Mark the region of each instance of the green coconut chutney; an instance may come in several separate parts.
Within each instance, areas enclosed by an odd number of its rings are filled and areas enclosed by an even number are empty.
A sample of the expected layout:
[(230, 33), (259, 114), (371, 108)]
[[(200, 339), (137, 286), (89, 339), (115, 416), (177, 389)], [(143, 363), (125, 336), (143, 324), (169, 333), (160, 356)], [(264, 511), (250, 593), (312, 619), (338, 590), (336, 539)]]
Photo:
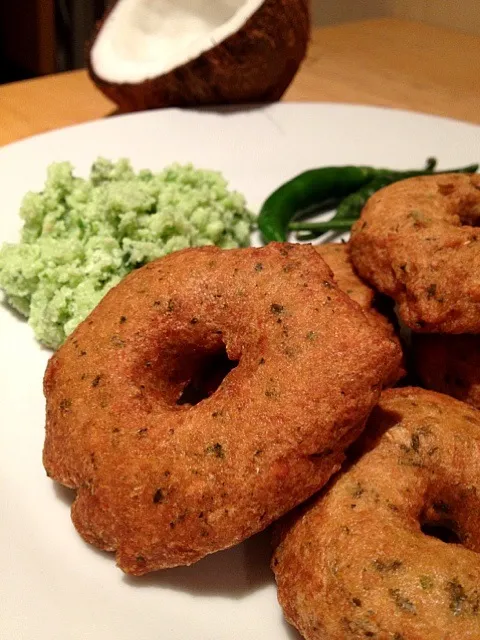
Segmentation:
[(193, 246), (216, 245), (223, 248), (248, 246), (254, 218), (247, 209), (243, 195), (227, 190), (227, 184), (221, 174), (188, 166), (173, 165), (156, 174), (146, 170), (135, 173), (127, 159), (114, 162), (99, 158), (93, 165), (88, 179), (74, 177), (72, 165), (66, 161), (49, 166), (45, 188), (39, 193), (30, 192), (24, 198), (20, 212), (24, 223), (19, 244), (4, 244), (0, 251), (0, 287), (4, 292), (8, 303), (28, 318), (37, 339), (48, 347), (57, 348), (98, 303), (105, 294), (132, 270), (173, 251)]

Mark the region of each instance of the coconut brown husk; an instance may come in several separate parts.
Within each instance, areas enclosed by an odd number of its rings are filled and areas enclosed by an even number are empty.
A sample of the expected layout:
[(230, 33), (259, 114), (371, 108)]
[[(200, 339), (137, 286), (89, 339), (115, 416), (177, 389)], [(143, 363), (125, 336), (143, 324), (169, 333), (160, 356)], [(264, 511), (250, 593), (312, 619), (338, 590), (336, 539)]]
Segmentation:
[[(121, 111), (134, 111), (154, 108), (268, 102), (279, 100), (292, 81), (306, 53), (309, 39), (310, 27), (309, 0), (266, 0), (237, 32), (195, 59), (165, 74), (138, 84), (115, 84), (107, 82), (97, 75), (91, 64), (90, 47), (88, 58), (88, 68), (91, 79), (104, 94), (118, 105)], [(93, 42), (98, 36), (107, 17), (108, 12), (99, 24)]]

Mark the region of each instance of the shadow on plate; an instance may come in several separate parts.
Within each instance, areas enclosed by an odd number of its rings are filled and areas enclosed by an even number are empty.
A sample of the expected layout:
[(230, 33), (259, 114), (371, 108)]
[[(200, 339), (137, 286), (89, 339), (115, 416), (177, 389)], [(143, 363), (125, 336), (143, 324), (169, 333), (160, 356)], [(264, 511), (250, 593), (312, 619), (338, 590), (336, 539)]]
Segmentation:
[(22, 314), (19, 312), (13, 307), (7, 303), (6, 299), (4, 299), (0, 301), (0, 306), (4, 309), (17, 320), (22, 322), (25, 323), (26, 321), (26, 317)]
[(286, 633), (286, 637), (290, 640), (302, 640), (302, 637), (296, 629), (291, 625), (283, 618), (283, 625), (285, 629)]
[[(156, 572), (140, 577), (124, 575), (123, 580), (132, 588), (158, 588), (178, 590), (193, 594), (240, 599), (267, 585), (275, 583), (269, 566), (271, 555), (271, 531), (267, 530), (252, 537), (241, 544), (229, 549), (212, 554), (188, 567), (179, 567)], [(53, 481), (53, 489), (57, 498), (70, 508), (75, 498), (76, 492)], [(85, 542), (89, 549), (104, 557), (109, 558), (114, 569), (114, 555), (99, 549)]]
[(271, 103), (246, 103), (242, 104), (216, 105), (195, 107), (190, 109), (195, 111), (213, 113), (219, 115), (228, 116), (233, 114), (258, 111), (265, 109)]
[(124, 580), (134, 588), (161, 588), (187, 592), (193, 595), (226, 597), (240, 599), (251, 594), (255, 591), (275, 582), (269, 564), (271, 555), (270, 536), (271, 531), (267, 530), (230, 549), (212, 554), (189, 567), (178, 567), (157, 572), (141, 577), (124, 576)]
[[(252, 112), (261, 110), (270, 105), (271, 103), (247, 103), (243, 104), (221, 105), (204, 105), (185, 107), (173, 107), (176, 108), (180, 108), (184, 111), (189, 112), (198, 112), (211, 113), (223, 116), (227, 116), (243, 112)], [(112, 110), (104, 117), (113, 117), (119, 115), (123, 115), (137, 112), (119, 107), (113, 107)], [(159, 112), (167, 108), (158, 107)]]
[[(121, 575), (121, 571), (115, 566), (115, 557), (113, 553), (108, 551), (105, 551), (94, 546), (85, 541), (75, 529), (74, 525), (71, 523), (73, 530), (73, 535), (76, 535), (82, 544), (87, 548), (89, 552), (94, 554), (104, 559), (111, 564), (112, 571), (116, 571)], [(64, 505), (70, 509), (76, 496), (76, 490), (68, 488), (53, 481), (52, 482), (54, 491), (56, 498), (60, 500)]]
[(61, 500), (61, 501), (70, 508), (76, 496), (76, 492), (74, 489), (70, 489), (52, 480), (54, 492), (57, 498)]
[[(4, 309), (16, 320), (23, 324), (27, 324), (27, 318), (10, 305), (9, 305), (5, 299), (0, 301), (0, 308)], [(53, 355), (53, 349), (49, 348), (37, 341), (35, 342), (41, 350), (46, 352)], [(33, 336), (33, 330), (32, 333)]]

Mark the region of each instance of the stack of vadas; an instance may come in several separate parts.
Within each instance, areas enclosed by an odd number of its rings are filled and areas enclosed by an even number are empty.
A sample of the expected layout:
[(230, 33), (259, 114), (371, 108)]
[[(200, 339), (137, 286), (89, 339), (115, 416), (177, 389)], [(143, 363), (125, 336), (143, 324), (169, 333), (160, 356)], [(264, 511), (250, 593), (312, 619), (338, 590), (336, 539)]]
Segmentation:
[(480, 223), (480, 175), (443, 174), (404, 180), (379, 191), (367, 202), (360, 219), (353, 227), (350, 245), (351, 258), (360, 276), (381, 292), (395, 299), (401, 321), (412, 330), (413, 366), (422, 384), (429, 388), (446, 393), (480, 408), (480, 237), (478, 227)]
[[(277, 526), (276, 547), (272, 563), (285, 616), (309, 640), (344, 640), (370, 637), (382, 640), (472, 640), (480, 637), (480, 517), (480, 412), (446, 395), (415, 388), (386, 390), (370, 416), (365, 432), (352, 448), (347, 469), (313, 500), (302, 506)], [(359, 275), (377, 290), (395, 300), (401, 321), (412, 329), (416, 371), (424, 383), (478, 405), (479, 356), (480, 310), (480, 254), (475, 224), (480, 215), (480, 176), (444, 176), (409, 179), (381, 190), (369, 200), (353, 230), (349, 247), (351, 259)]]
[(412, 387), (381, 390), (398, 382), (406, 372), (395, 324), (378, 309), (379, 293), (395, 303), (400, 322), (412, 330), (414, 373), (425, 385), (480, 407), (480, 248), (476, 227), (480, 214), (480, 176), (444, 175), (408, 179), (381, 190), (368, 201), (347, 245), (318, 246), (272, 243), (263, 248), (223, 250), (208, 247), (179, 251), (137, 270), (111, 291), (50, 360), (45, 376), (47, 418), (44, 463), (50, 477), (78, 491), (71, 515), (80, 534), (95, 546), (115, 552), (121, 570), (136, 575), (168, 567), (191, 564), (209, 553), (234, 545), (290, 512), (275, 525), (275, 549), (272, 563), (285, 616), (309, 640), (461, 640), (480, 639), (480, 414), (475, 408), (441, 393)]

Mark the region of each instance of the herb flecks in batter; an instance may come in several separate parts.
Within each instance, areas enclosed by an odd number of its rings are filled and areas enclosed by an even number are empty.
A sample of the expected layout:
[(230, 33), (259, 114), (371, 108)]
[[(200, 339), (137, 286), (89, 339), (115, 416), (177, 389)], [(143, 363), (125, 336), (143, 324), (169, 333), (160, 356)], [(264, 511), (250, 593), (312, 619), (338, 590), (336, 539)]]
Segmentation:
[(427, 590), (433, 588), (434, 584), (433, 578), (427, 575), (423, 575), (419, 577), (419, 581), (422, 589)]
[(114, 347), (117, 348), (122, 348), (126, 345), (125, 344), (124, 340), (117, 335), (113, 335), (111, 338), (111, 342)]
[(125, 316), (121, 316), (120, 319), (120, 324), (125, 324), (127, 321), (127, 317)]
[(225, 453), (224, 449), (220, 443), (214, 443), (216, 444), (209, 445), (205, 450), (206, 453), (215, 457), (221, 459), (225, 458)]
[(413, 602), (403, 595), (400, 590), (395, 588), (396, 589), (389, 589), (388, 592), (390, 596), (393, 600), (396, 606), (403, 611), (411, 613), (416, 614), (416, 608)]
[(61, 400), (59, 405), (61, 410), (61, 411), (66, 413), (69, 412), (70, 409), (72, 405), (72, 403), (71, 399), (67, 398), (65, 398)]
[(435, 283), (431, 283), (426, 290), (428, 300), (429, 299), (435, 298), (437, 291), (437, 286)]
[(358, 638), (362, 637), (369, 638), (376, 638), (379, 630), (374, 621), (361, 619), (351, 620), (345, 617), (344, 616), (341, 620), (348, 634), (348, 638)]
[(406, 445), (405, 443), (400, 443), (400, 449), (403, 455), (400, 456), (399, 460), (399, 464), (402, 465), (416, 467), (423, 467), (424, 465), (422, 457), (423, 442), (422, 438), (427, 436), (430, 434), (430, 430), (426, 427), (417, 428), (411, 435), (410, 440), (410, 445)]
[(384, 573), (395, 572), (399, 570), (403, 565), (401, 561), (397, 559), (380, 559), (378, 558), (372, 561), (373, 568), (380, 573)]
[(352, 498), (358, 498), (362, 496), (365, 491), (365, 490), (360, 483), (356, 483), (352, 489), (351, 494)]
[(255, 271), (260, 272), (263, 270), (263, 264), (261, 263), (257, 263), (255, 266)]
[(101, 380), (101, 376), (99, 375), (97, 375), (92, 381), (91, 386), (95, 388), (96, 387), (98, 386)]
[(283, 313), (284, 313), (284, 306), (280, 304), (274, 303), (272, 303), (270, 309), (271, 313), (276, 314), (274, 315), (279, 315)]
[(268, 387), (265, 391), (265, 397), (269, 398), (270, 399), (277, 399), (279, 396), (280, 395), (278, 391), (275, 389)]
[(396, 513), (399, 511), (399, 507), (387, 499), (386, 502), (387, 508), (393, 512)]
[(411, 437), (411, 447), (414, 452), (418, 452), (420, 448), (420, 438), (418, 433), (413, 433)]
[(153, 502), (154, 504), (158, 504), (164, 502), (165, 498), (165, 494), (163, 489), (159, 488), (155, 491), (155, 492), (153, 496)]
[(459, 615), (463, 613), (465, 606), (467, 602), (467, 596), (463, 586), (459, 583), (457, 579), (453, 579), (452, 581), (448, 581), (446, 587), (447, 592), (449, 597), (449, 607), (451, 612), (455, 615)]
[(169, 299), (167, 303), (167, 312), (171, 313), (172, 312), (175, 310), (175, 302), (171, 299)]
[(413, 226), (416, 228), (426, 227), (428, 222), (428, 218), (425, 215), (425, 214), (418, 210), (412, 210), (407, 216), (413, 220)]
[(306, 335), (306, 339), (309, 341), (313, 341), (316, 339), (317, 335), (315, 331), (308, 331)]

